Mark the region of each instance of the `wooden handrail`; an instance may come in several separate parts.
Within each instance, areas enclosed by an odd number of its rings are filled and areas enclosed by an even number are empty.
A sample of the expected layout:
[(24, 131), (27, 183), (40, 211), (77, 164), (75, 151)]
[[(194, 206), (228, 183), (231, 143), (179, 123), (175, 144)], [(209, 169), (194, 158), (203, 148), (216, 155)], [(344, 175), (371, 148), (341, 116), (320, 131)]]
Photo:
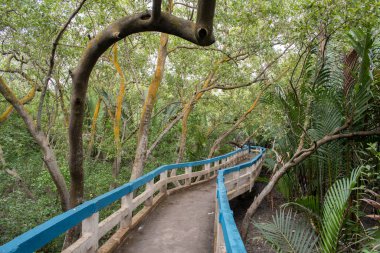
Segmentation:
[(257, 152), (259, 154), (248, 162), (244, 163), (225, 169), (218, 171), (217, 186), (214, 233), (214, 253), (245, 253), (246, 251), (245, 247), (233, 217), (233, 214), (228, 201), (248, 191), (251, 191), (255, 181), (260, 174), (265, 154), (265, 148), (259, 147), (250, 147), (249, 151)]
[[(82, 233), (80, 238), (73, 244), (63, 251), (64, 253), (75, 252), (109, 252), (116, 248), (125, 236), (129, 230), (139, 224), (160, 200), (167, 195), (173, 192), (199, 183), (204, 182), (216, 177), (216, 171), (230, 166), (242, 159), (248, 154), (248, 147), (240, 149), (221, 156), (199, 161), (161, 166), (139, 178), (82, 204), (64, 213), (55, 217), (25, 233), (0, 247), (0, 253), (11, 252), (32, 252), (39, 249), (71, 228), (82, 222)], [(99, 211), (111, 204), (121, 199), (121, 204), (119, 209), (111, 215), (101, 221), (99, 219)], [(117, 225), (119, 228), (109, 240), (99, 248), (99, 240)]]

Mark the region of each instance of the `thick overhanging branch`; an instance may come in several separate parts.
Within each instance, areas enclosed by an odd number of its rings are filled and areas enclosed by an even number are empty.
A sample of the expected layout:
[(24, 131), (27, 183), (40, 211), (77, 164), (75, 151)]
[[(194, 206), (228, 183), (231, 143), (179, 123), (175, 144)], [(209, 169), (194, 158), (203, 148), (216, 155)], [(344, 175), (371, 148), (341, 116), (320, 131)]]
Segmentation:
[(198, 40), (201, 41), (207, 40), (208, 37), (212, 35), (213, 31), (213, 21), (215, 10), (216, 1), (214, 0), (198, 0), (197, 16), (196, 23), (196, 35)]
[[(154, 31), (165, 33), (177, 36), (198, 45), (205, 46), (211, 45), (215, 40), (212, 33), (212, 29), (215, 6), (215, 0), (198, 0), (198, 17), (196, 23), (189, 21), (161, 11), (159, 6), (161, 1), (154, 1), (154, 7), (153, 11), (148, 11), (123, 18), (115, 22), (109, 26), (90, 41), (81, 58), (77, 67), (72, 73), (73, 87), (71, 102), (71, 110), (69, 130), (70, 154), (69, 162), (71, 178), (71, 207), (78, 205), (83, 200), (83, 152), (82, 129), (84, 114), (85, 99), (87, 91), (89, 78), (93, 68), (101, 55), (116, 42), (132, 34), (141, 32)], [(158, 20), (157, 13), (160, 13)]]

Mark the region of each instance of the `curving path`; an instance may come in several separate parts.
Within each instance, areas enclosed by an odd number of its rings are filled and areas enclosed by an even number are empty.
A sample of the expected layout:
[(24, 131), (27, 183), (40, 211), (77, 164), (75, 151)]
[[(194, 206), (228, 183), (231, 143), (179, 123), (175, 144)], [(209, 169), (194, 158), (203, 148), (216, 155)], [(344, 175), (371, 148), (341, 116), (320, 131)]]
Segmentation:
[[(216, 181), (214, 179), (210, 181), (193, 186), (188, 189), (174, 193), (161, 202), (143, 222), (138, 228), (131, 231), (125, 240), (115, 252), (120, 253), (150, 253), (154, 252), (161, 253), (208, 253), (213, 252), (214, 234)], [(251, 155), (247, 158), (239, 163), (243, 163), (250, 160), (255, 155)]]
[(197, 185), (183, 191), (176, 192), (169, 196), (161, 203), (156, 208), (137, 229), (133, 230), (116, 252), (121, 253), (150, 253), (154, 252), (165, 253), (207, 253), (212, 252), (213, 242), (215, 198), (215, 179), (210, 182)]
[[(227, 201), (252, 189), (254, 183), (261, 170), (265, 149), (260, 147), (253, 146), (247, 147), (210, 159), (186, 163), (166, 165), (160, 167), (135, 180), (97, 197), (53, 218), (21, 235), (0, 247), (0, 252), (34, 252), (77, 224), (81, 223), (82, 227), (81, 237), (62, 252), (68, 253), (83, 252), (119, 252), (142, 253), (146, 252), (171, 253), (203, 253), (216, 251), (221, 253), (226, 251), (239, 253), (246, 252)], [(121, 199), (120, 208), (106, 218), (99, 220), (99, 212), (105, 207)], [(99, 247), (100, 241), (107, 234), (112, 236)], [(139, 189), (143, 189), (141, 193), (135, 196), (133, 192)], [(210, 175), (213, 179), (217, 176), (218, 186), (216, 187), (215, 179), (210, 181)], [(241, 166), (232, 166), (239, 162)], [(214, 175), (217, 170), (219, 175)]]

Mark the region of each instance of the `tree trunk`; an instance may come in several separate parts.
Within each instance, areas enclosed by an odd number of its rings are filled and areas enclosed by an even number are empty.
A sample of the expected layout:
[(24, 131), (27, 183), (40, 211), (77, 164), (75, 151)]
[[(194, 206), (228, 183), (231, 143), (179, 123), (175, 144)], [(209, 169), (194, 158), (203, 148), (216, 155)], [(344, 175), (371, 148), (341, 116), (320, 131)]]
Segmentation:
[(122, 108), (122, 104), (125, 92), (126, 84), (125, 77), (123, 72), (118, 62), (118, 55), (117, 44), (115, 44), (113, 48), (113, 63), (120, 77), (120, 85), (119, 92), (117, 97), (115, 114), (114, 123), (114, 138), (116, 149), (115, 159), (113, 164), (112, 175), (114, 179), (114, 181), (111, 187), (113, 189), (116, 185), (116, 180), (118, 176), (120, 171), (121, 159), (121, 150), (120, 131), (120, 127)]
[(143, 106), (138, 134), (138, 140), (135, 157), (130, 180), (134, 180), (142, 175), (143, 169), (145, 162), (148, 140), (149, 129), (152, 113), (154, 107), (159, 86), (163, 77), (166, 58), (167, 54), (168, 34), (161, 33), (160, 44), (157, 61), (156, 68), (153, 79), (149, 87), (148, 93)]
[[(36, 89), (36, 85), (34, 85), (30, 91), (29, 91), (27, 95), (26, 95), (18, 101), (20, 101), (20, 103), (25, 104), (29, 102), (34, 98)], [(6, 121), (13, 111), (14, 107), (11, 105), (6, 108), (6, 109), (0, 116), (0, 123), (2, 123), (5, 121)]]
[(180, 139), (180, 143), (179, 147), (178, 156), (176, 162), (176, 163), (180, 163), (183, 161), (183, 157), (185, 152), (186, 145), (187, 131), (187, 125), (188, 119), (193, 107), (191, 104), (192, 104), (192, 101), (189, 101), (189, 103), (185, 105), (184, 110), (183, 108), (182, 126), (182, 130)]
[(95, 141), (96, 129), (97, 121), (99, 113), (102, 100), (101, 97), (99, 97), (96, 104), (92, 120), (90, 136), (90, 139), (88, 147), (87, 156), (90, 157), (93, 151), (93, 146)]
[(61, 39), (64, 33), (73, 19), (79, 12), (87, 0), (82, 0), (77, 7), (72, 13), (64, 25), (61, 27), (59, 32), (55, 38), (53, 44), (49, 61), (49, 68), (42, 89), (39, 104), (37, 111), (37, 122), (36, 127), (37, 125), (37, 130), (40, 130), (41, 126), (41, 122), (43, 106), (45, 97), (48, 90), (48, 85), (50, 80), (52, 76), (55, 63), (55, 58), (56, 52), (59, 42)]
[(34, 123), (32, 117), (28, 114), (23, 105), (15, 96), (0, 76), (0, 92), (5, 98), (15, 109), (21, 117), (26, 125), (29, 132), (40, 147), (43, 153), (43, 158), (44, 162), (53, 181), (57, 189), (60, 199), (61, 207), (63, 211), (70, 209), (70, 196), (64, 178), (59, 169), (56, 157), (53, 150), (50, 146), (47, 136), (42, 132), (37, 130), (37, 127)]
[(182, 112), (175, 117), (165, 128), (156, 139), (150, 147), (146, 153), (146, 155), (145, 159), (147, 160), (150, 156), (153, 151), (156, 147), (161, 141), (168, 132), (180, 121), (183, 116), (183, 112)]
[(69, 114), (67, 109), (65, 105), (64, 98), (63, 88), (59, 81), (59, 77), (58, 79), (57, 77), (56, 82), (58, 92), (59, 100), (61, 109), (64, 116), (64, 124), (66, 128), (69, 126)]
[[(180, 141), (179, 150), (177, 159), (176, 163), (178, 163), (182, 162), (185, 151), (186, 146), (187, 130), (187, 125), (189, 116), (196, 103), (199, 101), (205, 92), (206, 91), (201, 91), (196, 93), (184, 107), (183, 111), (182, 126), (182, 131)], [(213, 82), (213, 78), (220, 65), (220, 64), (225, 61), (223, 60), (217, 62), (212, 70), (207, 77), (202, 86), (201, 90), (203, 90), (209, 87)]]
[(1, 167), (4, 167), (5, 169), (6, 163), (4, 157), (4, 155), (1, 145), (0, 146), (0, 163)]
[(289, 161), (288, 163), (275, 173), (268, 183), (265, 187), (255, 199), (248, 209), (243, 219), (241, 226), (241, 235), (243, 239), (244, 240), (248, 239), (247, 238), (249, 227), (251, 223), (251, 218), (255, 213), (257, 209), (267, 195), (270, 194), (274, 187), (278, 181), (287, 170), (289, 168)]

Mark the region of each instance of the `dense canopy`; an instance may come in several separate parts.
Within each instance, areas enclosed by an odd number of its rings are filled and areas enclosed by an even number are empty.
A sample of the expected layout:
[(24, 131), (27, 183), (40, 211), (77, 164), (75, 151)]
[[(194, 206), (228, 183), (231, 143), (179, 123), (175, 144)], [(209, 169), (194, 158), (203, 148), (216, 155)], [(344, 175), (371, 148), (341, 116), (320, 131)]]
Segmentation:
[[(380, 4), (378, 0), (347, 1), (237, 0), (217, 1), (212, 27), (199, 26), (200, 4), (206, 5), (203, 17), (209, 17), (213, 1), (177, 0), (163, 0), (160, 21), (164, 28), (145, 29), (153, 32), (132, 33), (129, 29), (113, 32), (135, 15), (144, 21), (146, 10), (151, 10), (158, 1), (52, 0), (0, 0), (0, 245), (58, 214), (164, 164), (203, 159), (228, 152), (249, 142), (269, 148), (261, 180), (268, 183), (248, 211), (241, 232), (245, 238), (251, 218), (263, 199), (275, 188), (289, 202), (297, 205), (320, 240), (314, 246), (325, 252), (376, 252), (376, 241), (379, 248), (379, 234), (370, 229), (380, 224), (361, 219), (368, 214), (379, 220), (379, 207), (368, 200), (379, 201), (380, 169), (379, 137), (380, 133), (380, 53), (379, 48)], [(358, 190), (349, 190), (340, 214), (330, 218), (324, 209), (339, 182), (358, 172)], [(85, 60), (86, 52), (99, 49), (104, 30), (113, 31), (109, 47), (105, 47), (91, 73), (87, 93), (77, 76), (93, 68)], [(277, 241), (275, 228), (262, 225), (257, 226), (272, 246), (279, 251), (289, 246)], [(43, 252), (55, 252), (62, 247), (63, 237), (44, 247)], [(180, 25), (197, 22), (197, 34), (185, 41), (189, 27)], [(328, 229), (329, 220), (340, 215), (342, 219), (335, 220), (337, 227)], [(111, 205), (101, 215), (107, 215), (114, 209)], [(85, 99), (79, 102), (79, 92)], [(74, 115), (83, 113), (83, 119)]]

